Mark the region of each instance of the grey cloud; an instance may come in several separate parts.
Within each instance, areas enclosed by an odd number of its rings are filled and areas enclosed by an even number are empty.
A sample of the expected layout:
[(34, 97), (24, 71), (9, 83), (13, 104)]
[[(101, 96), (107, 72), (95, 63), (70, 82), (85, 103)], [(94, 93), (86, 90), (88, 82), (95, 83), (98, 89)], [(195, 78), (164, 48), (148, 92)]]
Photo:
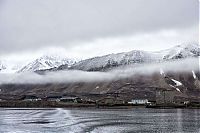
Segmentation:
[(75, 0), (77, 1), (67, 0), (26, 0), (15, 1), (7, 0), (1, 0), (0, 5), (0, 53), (4, 53), (29, 49), (38, 49), (38, 48), (52, 45), (66, 47), (66, 48), (75, 46), (72, 42), (87, 41), (100, 37), (122, 36), (144, 32), (150, 32), (165, 29), (182, 29), (194, 26), (198, 28), (198, 8), (199, 10), (198, 0), (100, 0), (96, 1), (90, 0)]

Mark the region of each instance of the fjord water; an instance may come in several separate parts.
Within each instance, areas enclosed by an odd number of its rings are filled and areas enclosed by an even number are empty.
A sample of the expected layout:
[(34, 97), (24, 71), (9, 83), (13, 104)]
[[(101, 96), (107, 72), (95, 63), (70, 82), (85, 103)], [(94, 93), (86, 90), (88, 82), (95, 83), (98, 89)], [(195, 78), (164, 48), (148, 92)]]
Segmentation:
[(200, 110), (196, 109), (148, 109), (144, 108), (128, 109), (59, 109), (61, 108), (55, 109), (7, 109), (3, 108), (5, 109), (0, 109), (0, 133), (80, 133), (88, 132), (95, 133), (121, 133), (140, 133), (146, 132), (150, 133), (159, 132), (169, 133), (167, 132), (184, 133), (182, 132), (188, 133), (192, 132), (196, 133), (200, 133)]

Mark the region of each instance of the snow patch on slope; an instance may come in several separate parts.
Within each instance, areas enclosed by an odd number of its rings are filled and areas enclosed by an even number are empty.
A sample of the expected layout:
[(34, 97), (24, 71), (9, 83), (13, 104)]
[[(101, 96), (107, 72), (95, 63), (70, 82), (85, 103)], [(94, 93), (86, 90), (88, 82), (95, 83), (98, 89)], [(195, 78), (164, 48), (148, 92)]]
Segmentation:
[(196, 79), (197, 79), (197, 77), (194, 71), (195, 70), (192, 70), (193, 78)]
[(179, 92), (181, 92), (180, 89), (170, 84), (169, 85), (173, 88), (174, 88)]
[(179, 86), (184, 85), (182, 83), (174, 79), (170, 79), (175, 83), (176, 83), (176, 86)]

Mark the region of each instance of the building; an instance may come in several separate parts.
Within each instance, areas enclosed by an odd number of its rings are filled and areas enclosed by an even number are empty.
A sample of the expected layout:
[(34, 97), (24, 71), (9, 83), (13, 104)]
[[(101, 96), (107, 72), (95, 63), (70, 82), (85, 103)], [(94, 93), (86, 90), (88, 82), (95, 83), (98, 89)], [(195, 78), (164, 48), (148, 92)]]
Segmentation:
[(48, 101), (52, 101), (59, 102), (62, 97), (63, 96), (48, 96), (46, 97), (42, 100)]
[(41, 101), (41, 98), (39, 98), (33, 95), (26, 95), (23, 97), (23, 101)]
[(144, 105), (148, 103), (148, 100), (146, 99), (132, 99), (129, 103), (128, 101), (129, 104), (138, 105)]
[(82, 99), (78, 97), (62, 97), (61, 99), (60, 97), (60, 102), (64, 102), (73, 103), (82, 103)]

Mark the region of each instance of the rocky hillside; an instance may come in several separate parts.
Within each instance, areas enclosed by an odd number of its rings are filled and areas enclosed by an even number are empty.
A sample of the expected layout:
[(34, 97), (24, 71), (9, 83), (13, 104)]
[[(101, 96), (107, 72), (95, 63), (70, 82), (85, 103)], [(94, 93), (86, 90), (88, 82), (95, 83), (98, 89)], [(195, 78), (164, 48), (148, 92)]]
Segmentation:
[(193, 97), (200, 97), (200, 72), (192, 72), (178, 73), (156, 73), (149, 75), (139, 75), (132, 77), (121, 79), (104, 82), (78, 82), (62, 84), (8, 84), (0, 86), (1, 90), (0, 95), (36, 95), (42, 97), (52, 95), (74, 95), (82, 97), (90, 98), (95, 99), (103, 96), (110, 95), (117, 95), (125, 100), (129, 100), (133, 98), (155, 98), (155, 93), (156, 89), (165, 89), (174, 90), (177, 96), (188, 97), (192, 98)]

